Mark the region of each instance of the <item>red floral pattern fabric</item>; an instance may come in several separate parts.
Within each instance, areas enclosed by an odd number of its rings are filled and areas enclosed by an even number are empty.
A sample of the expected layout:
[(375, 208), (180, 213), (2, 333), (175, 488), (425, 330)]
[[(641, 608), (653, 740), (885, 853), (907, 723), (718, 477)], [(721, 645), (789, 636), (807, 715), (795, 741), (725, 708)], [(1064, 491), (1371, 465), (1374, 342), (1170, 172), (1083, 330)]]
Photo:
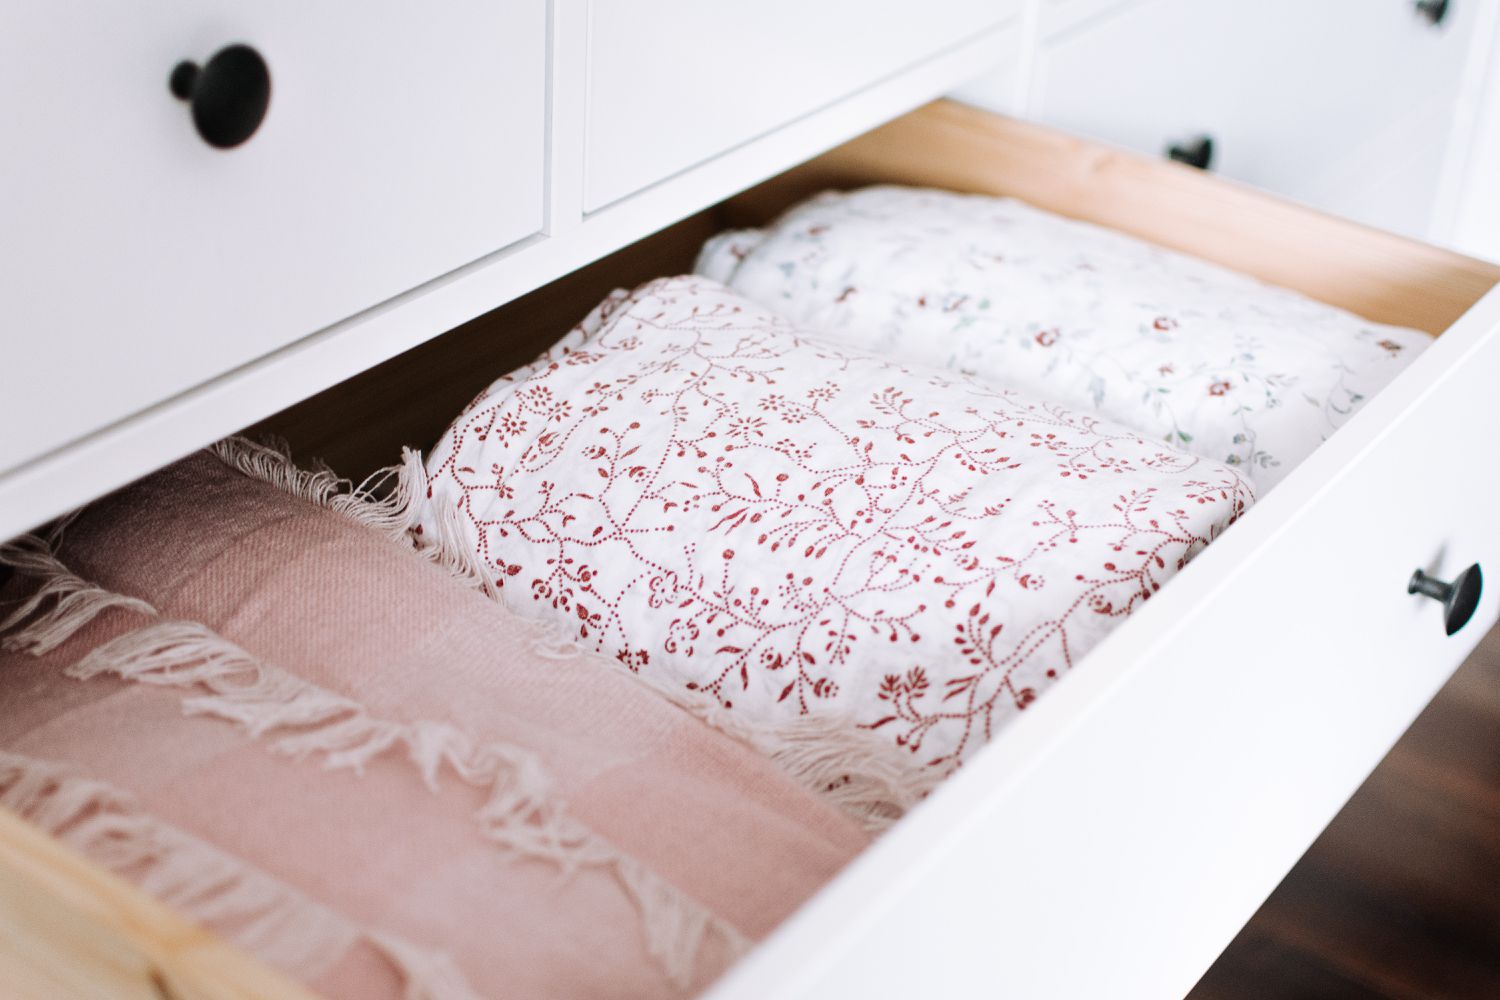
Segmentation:
[(1423, 332), (1373, 323), (1304, 296), (1098, 226), (1059, 217), (1015, 200), (881, 185), (851, 192), (825, 192), (793, 208), (765, 229), (723, 232), (705, 244), (696, 268), (824, 338), (904, 360), (963, 372), (1101, 416), (1193, 453), (1234, 466), (1264, 495), (1404, 369), (1432, 340)]
[(954, 766), (1027, 705), (1247, 508), (1252, 489), (1235, 471), (1084, 415), (969, 379), (823, 343), (705, 278), (674, 278), (611, 296), (546, 357), (488, 388), (453, 424), (429, 458), (429, 490), (437, 507), (448, 506), (508, 605), (530, 615), (554, 618), (631, 670), (711, 695), (755, 723), (820, 712), (883, 735), (927, 766)]

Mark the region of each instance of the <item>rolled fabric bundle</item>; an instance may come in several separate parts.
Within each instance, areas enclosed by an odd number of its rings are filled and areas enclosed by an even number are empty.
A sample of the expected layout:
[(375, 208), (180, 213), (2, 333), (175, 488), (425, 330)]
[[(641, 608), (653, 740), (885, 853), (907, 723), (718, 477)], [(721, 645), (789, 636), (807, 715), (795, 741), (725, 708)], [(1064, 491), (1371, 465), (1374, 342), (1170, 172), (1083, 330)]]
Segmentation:
[(424, 534), (466, 549), (509, 608), (560, 624), (626, 668), (684, 696), (709, 694), (731, 715), (768, 738), (798, 718), (820, 720), (828, 753), (870, 759), (872, 741), (911, 767), (914, 780), (949, 771), (1041, 693), (1244, 511), (1253, 494), (1239, 474), (1101, 420), (965, 378), (806, 337), (788, 322), (704, 278), (662, 279), (610, 297), (542, 360), (491, 385), (452, 424), (429, 458)]
[(793, 208), (763, 230), (727, 231), (706, 242), (696, 269), (824, 337), (898, 358), (971, 374), (1119, 422), (1151, 437), (1241, 469), (1264, 495), (1432, 341), (1420, 331), (1374, 323), (1298, 294), (1101, 227), (1053, 215), (1016, 200), (882, 185), (851, 192), (826, 192)]
[(49, 538), (25, 537), (0, 548), (0, 557), (17, 570), (0, 605), (0, 802), (329, 998), (662, 997), (693, 995), (801, 903), (869, 841), (865, 830), (754, 751), (705, 725), (611, 665), (506, 610), (406, 540), (420, 467), (383, 501), (324, 472), (300, 472), (272, 451), (235, 441), (172, 466), (92, 506)]

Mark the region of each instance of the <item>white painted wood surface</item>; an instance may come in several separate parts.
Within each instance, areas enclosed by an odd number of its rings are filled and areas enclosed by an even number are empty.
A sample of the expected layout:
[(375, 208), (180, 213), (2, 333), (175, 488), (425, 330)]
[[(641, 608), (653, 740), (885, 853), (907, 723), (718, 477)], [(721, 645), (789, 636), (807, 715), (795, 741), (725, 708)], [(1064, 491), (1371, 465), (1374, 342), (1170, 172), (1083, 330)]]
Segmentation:
[[(4, 127), (43, 145), (5, 160), (3, 279), (8, 313), (0, 363), (0, 539), (13, 534), (372, 365), (920, 103), (1016, 55), (1019, 39), (1043, 33), (1038, 9), (983, 31), (1015, 6), (942, 2), (937, 27), (979, 17), (940, 54), (919, 31), (908, 58), (865, 77), (818, 77), (831, 91), (792, 84), (715, 135), (687, 136), (666, 150), (655, 177), (615, 177), (624, 198), (585, 184), (595, 147), (588, 0), (365, 7), (219, 4), (180, 35), (186, 0), (121, 13), (95, 0), (86, 17), (21, 6), (0, 13)], [(1500, 366), (1500, 295), (1492, 294), (1339, 434), (908, 820), (902, 823), (715, 989), (714, 1000), (847, 996), (1169, 997), (1183, 994), (1496, 616), (1496, 586), (1465, 633), (1443, 637), (1434, 605), (1403, 592), (1415, 566), (1446, 577), (1473, 560), (1500, 568), (1500, 530), (1490, 513), (1500, 467), (1473, 454), (1500, 414), (1491, 385)], [(265, 133), (227, 155), (202, 148), (164, 84), (172, 62), (244, 39), (266, 50), (276, 83)], [(1181, 0), (1047, 0), (1110, 22)], [(210, 210), (226, 176), (236, 185), (228, 222), (251, 239), (236, 251)], [(69, 132), (67, 109), (98, 106), (105, 133)], [(93, 51), (128, 82), (100, 92), (87, 72)], [(372, 111), (342, 88), (362, 78), (384, 104)], [(1127, 106), (1131, 83), (1112, 77), (1112, 108)], [(851, 29), (837, 44), (861, 52), (870, 36)], [(684, 73), (673, 86), (712, 89), (713, 79)], [(1093, 30), (1079, 14), (1058, 45)], [(668, 47), (658, 43), (651, 69), (665, 72)], [(292, 100), (330, 86), (309, 106)]]
[[(581, 191), (586, 39), (582, 30), (586, 0), (556, 0), (551, 5), (550, 149), (545, 233), (481, 257), (397, 296), (319, 329), (307, 329), (299, 339), (196, 382), (181, 378), (127, 417), (93, 426), (68, 447), (54, 448), (10, 469), (0, 468), (0, 538), (8, 538), (422, 342), (927, 101), (987, 70), (1015, 48), (1013, 24), (979, 34), (958, 46), (676, 176), (671, 183), (656, 186), (584, 218)], [(8, 315), (0, 363), (0, 387), (28, 382), (34, 395), (61, 392), (67, 385), (35, 364), (26, 327)], [(34, 453), (38, 423), (63, 406), (50, 404), (0, 423), (0, 440), (20, 439)], [(137, 354), (116, 365), (117, 378), (138, 379), (151, 365)], [(350, 260), (334, 260), (297, 278), (308, 283), (351, 267)], [(77, 271), (81, 287), (72, 293), (87, 302), (94, 273)], [(32, 293), (3, 277), (10, 304)], [(401, 247), (382, 244), (369, 251), (401, 258)], [(22, 243), (7, 233), (4, 253), (17, 252)], [(89, 335), (99, 338), (114, 331), (108, 326)]]
[(895, 827), (709, 992), (707, 1000), (784, 1000), (831, 997), (1161, 1000), (1183, 996), (1497, 617), (1500, 595), (1494, 570), (1475, 619), (1455, 637), (1444, 636), (1437, 603), (1404, 592), (1417, 566), (1447, 578), (1472, 562), (1500, 568), (1500, 524), (1493, 515), (1500, 469), (1483, 451), (1500, 413), (1493, 380), (1500, 369), (1500, 295), (1489, 295), (1273, 492), (912, 815)]
[(1038, 9), (1038, 34), (1041, 39), (1046, 40), (1085, 23), (1096, 21), (1103, 17), (1120, 11), (1144, 0), (1030, 0)]
[(758, 0), (752, 6), (730, 0), (654, 0), (650, 4), (621, 0), (592, 0), (589, 6), (588, 110), (584, 207), (590, 212), (748, 141), (993, 28), (1017, 15), (1023, 0), (932, 0), (916, 5), (901, 0)]
[[(152, 0), (147, 5), (90, 0), (62, 5), (7, 4), (0, 12), (0, 124), (6, 147), (0, 183), (0, 273), (6, 333), (0, 379), (0, 469), (8, 469), (536, 231), (543, 223), (545, 0), (331, 3)], [(186, 105), (168, 92), (168, 74), (184, 58), (200, 63), (234, 41), (252, 44), (269, 63), (273, 86), (269, 111), (259, 131), (239, 148), (216, 150), (197, 137)]]
[(1466, 253), (1492, 260), (1500, 260), (1500, 2), (1490, 0), (1489, 26), (1475, 40), (1475, 56), (1471, 58), (1472, 105), (1468, 109), (1472, 129), (1466, 140), (1450, 157), (1451, 188), (1445, 201), (1447, 236), (1455, 247)]
[(1127, 4), (1045, 0), (1042, 14), (1053, 17), (1078, 5), (1097, 7), (1092, 18), (1038, 44), (1027, 114), (1040, 122), (1159, 156), (1171, 142), (1202, 132), (1215, 137), (1217, 172), (1340, 215), (1420, 238), (1433, 239), (1439, 198), (1473, 39), (1491, 1), (1454, 2), (1443, 25), (1432, 27), (1404, 0), (1258, 0), (1137, 0)]

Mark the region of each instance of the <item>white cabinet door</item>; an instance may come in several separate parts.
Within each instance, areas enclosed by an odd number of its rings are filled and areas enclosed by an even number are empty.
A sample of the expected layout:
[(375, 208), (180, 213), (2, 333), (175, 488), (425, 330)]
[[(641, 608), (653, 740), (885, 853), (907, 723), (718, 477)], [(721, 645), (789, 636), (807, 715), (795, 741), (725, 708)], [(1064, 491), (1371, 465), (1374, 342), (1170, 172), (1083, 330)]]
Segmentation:
[(656, 0), (648, 5), (620, 0), (595, 0), (590, 4), (585, 209), (597, 209), (802, 116), (1002, 23), (1019, 12), (1023, 0), (932, 0), (918, 5), (894, 0), (760, 0), (752, 4), (710, 0)]
[(1030, 112), (1040, 121), (1159, 156), (1173, 142), (1202, 133), (1214, 138), (1214, 170), (1341, 215), (1421, 237), (1431, 224), (1470, 42), (1482, 6), (1475, 2), (1451, 2), (1445, 22), (1436, 27), (1418, 15), (1411, 0), (1150, 0), (1112, 9), (1086, 25), (1042, 43), (1037, 57)]
[[(0, 7), (0, 240), (0, 471), (12, 468), (536, 231), (541, 227), (546, 45), (546, 0), (469, 0), (330, 2), (198, 0), (62, 0), (47, 4), (13, 3)], [(261, 126), (242, 146), (219, 150), (199, 139), (185, 104), (170, 93), (167, 80), (180, 60), (202, 63), (231, 42), (253, 45), (270, 68), (270, 105)]]

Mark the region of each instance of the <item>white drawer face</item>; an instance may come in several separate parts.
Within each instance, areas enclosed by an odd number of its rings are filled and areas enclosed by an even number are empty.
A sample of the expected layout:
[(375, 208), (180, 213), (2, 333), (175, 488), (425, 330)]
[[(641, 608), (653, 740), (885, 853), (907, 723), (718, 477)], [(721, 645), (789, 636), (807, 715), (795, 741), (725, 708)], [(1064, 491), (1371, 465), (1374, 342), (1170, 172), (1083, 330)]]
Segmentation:
[(590, 5), (585, 209), (595, 210), (804, 115), (1015, 16), (1023, 0), (933, 0), (917, 5), (891, 0), (829, 0), (811, 4), (794, 0), (765, 0), (749, 5), (713, 0), (658, 0), (648, 5), (622, 0), (594, 0)]
[[(0, 14), (0, 124), (7, 153), (0, 162), (0, 281), (6, 312), (0, 352), (0, 471), (12, 467), (534, 232), (543, 225), (545, 0), (331, 3), (156, 0), (141, 5), (89, 0), (66, 5), (7, 4)], [(231, 43), (248, 43), (264, 57), (272, 80), (269, 107), (260, 128), (238, 148), (214, 149), (196, 133), (188, 107), (169, 91), (168, 78), (183, 59), (201, 64)]]
[[(1500, 369), (1500, 270), (1320, 215), (1205, 175), (951, 105), (926, 109), (827, 155), (805, 168), (820, 187), (901, 182), (1015, 196), (1169, 246), (1183, 245), (1387, 321), (1401, 318), (1447, 331), (1359, 413), (915, 811), (896, 825), (709, 993), (712, 1000), (927, 996), (1147, 1000), (1183, 996), (1485, 632), (1500, 612), (1500, 522), (1493, 515), (1500, 474), (1486, 441), (1500, 418), (1494, 384)], [(1471, 621), (1447, 636), (1439, 603), (1406, 590), (1415, 569), (1448, 581), (1475, 562), (1490, 575)], [(773, 215), (779, 199), (773, 190), (747, 196)], [(767, 184), (802, 191), (801, 178)]]
[(1261, 0), (1148, 0), (1108, 11), (1096, 21), (1043, 43), (1037, 55), (1032, 111), (1041, 122), (1159, 156), (1170, 144), (1201, 133), (1214, 138), (1213, 170), (1343, 216), (1421, 238), (1429, 225), (1465, 64), (1480, 4), (1452, 3), (1442, 25), (1434, 27), (1405, 0)]
[[(1491, 296), (1268, 498), (1186, 570), (1062, 684), (860, 860), (798, 919), (833, 932), (803, 931), (817, 956), (797, 954), (789, 932), (713, 995), (714, 1000), (821, 997), (990, 996), (982, 986), (1002, 985), (1004, 995), (1051, 1000), (1091, 997), (1149, 1000), (1183, 994), (1493, 622), (1500, 603), (1500, 527), (1492, 514), (1500, 473), (1479, 444), (1500, 419), (1492, 384), (1500, 365), (1500, 292)], [(1445, 636), (1438, 603), (1405, 592), (1417, 566), (1447, 578), (1476, 560), (1491, 572), (1477, 613), (1458, 635)], [(859, 925), (859, 949), (843, 950), (844, 927)], [(755, 976), (803, 961), (804, 975)], [(875, 962), (879, 954), (920, 955), (920, 961)], [(1088, 962), (1060, 961), (1084, 947)]]

